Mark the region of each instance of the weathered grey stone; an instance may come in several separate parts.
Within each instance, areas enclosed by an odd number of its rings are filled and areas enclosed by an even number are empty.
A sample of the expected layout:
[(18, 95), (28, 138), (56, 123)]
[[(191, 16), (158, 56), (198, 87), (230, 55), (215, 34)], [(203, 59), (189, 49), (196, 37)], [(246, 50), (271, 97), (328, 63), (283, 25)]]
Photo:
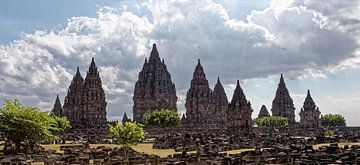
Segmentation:
[(135, 85), (133, 100), (134, 101), (133, 110), (133, 120), (141, 123), (143, 114), (154, 111), (154, 110), (169, 109), (177, 112), (177, 107), (176, 103), (177, 99), (175, 85), (171, 80), (171, 76), (166, 67), (163, 59), (162, 63), (155, 44), (154, 43), (149, 60), (145, 59), (145, 62), (142, 69), (139, 74), (138, 80)]
[(312, 98), (310, 92), (310, 90), (308, 90), (307, 93), (307, 95), (304, 102), (303, 107), (300, 112), (299, 114), (300, 116), (300, 123), (302, 126), (311, 127), (318, 127), (320, 123), (320, 118), (319, 118), (321, 113)]
[(288, 121), (290, 125), (293, 124), (295, 124), (295, 112), (294, 114), (295, 109), (292, 98), (291, 98), (288, 90), (286, 87), (286, 85), (282, 73), (281, 75), (280, 82), (279, 82), (275, 97), (272, 103), (272, 110), (271, 108), (272, 114), (273, 116), (277, 116), (284, 117), (288, 118)]

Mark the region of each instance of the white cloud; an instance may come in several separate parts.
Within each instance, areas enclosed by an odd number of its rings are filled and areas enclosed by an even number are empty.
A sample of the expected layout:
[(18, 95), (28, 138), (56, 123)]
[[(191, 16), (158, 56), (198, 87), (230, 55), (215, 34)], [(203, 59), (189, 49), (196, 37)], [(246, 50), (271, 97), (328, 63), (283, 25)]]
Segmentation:
[(359, 126), (359, 121), (360, 115), (359, 111), (360, 107), (359, 101), (360, 103), (360, 98), (356, 97), (352, 97), (348, 98), (342, 97), (327, 96), (320, 100), (319, 99), (319, 104), (321, 104), (320, 110), (324, 116), (325, 113), (326, 114), (340, 114), (344, 116), (348, 125), (353, 126)]

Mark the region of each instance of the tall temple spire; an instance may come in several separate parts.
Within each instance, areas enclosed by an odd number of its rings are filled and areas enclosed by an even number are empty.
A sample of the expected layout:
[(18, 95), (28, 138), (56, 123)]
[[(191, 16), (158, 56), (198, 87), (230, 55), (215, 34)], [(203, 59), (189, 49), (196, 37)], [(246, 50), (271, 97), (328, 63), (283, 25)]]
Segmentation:
[(300, 116), (300, 124), (304, 126), (319, 126), (320, 119), (319, 118), (319, 117), (321, 113), (315, 103), (311, 96), (310, 91), (311, 90), (307, 90), (307, 95), (304, 102), (303, 106), (299, 114)]
[[(97, 128), (99, 133), (106, 133), (108, 128), (107, 125), (106, 112), (106, 108), (107, 104), (105, 98), (105, 93), (103, 89), (101, 79), (98, 71), (96, 66), (94, 58), (92, 58), (86, 77), (84, 81), (81, 96), (81, 104), (83, 105), (81, 109), (82, 123), (80, 123), (79, 127), (83, 127), (85, 125), (91, 128)], [(86, 128), (81, 128), (84, 129)]]
[(146, 58), (142, 69), (139, 73), (138, 80), (135, 85), (133, 100), (134, 101), (133, 110), (133, 120), (137, 122), (141, 123), (143, 114), (157, 110), (164, 109), (170, 109), (177, 112), (177, 107), (176, 103), (177, 99), (175, 85), (171, 80), (171, 76), (166, 67), (164, 60), (162, 63), (158, 52), (155, 44), (154, 43), (150, 55), (150, 57), (147, 61)]
[(226, 122), (226, 112), (228, 108), (228, 100), (224, 89), (222, 84), (220, 80), (220, 78), (219, 76), (216, 84), (214, 88), (214, 92), (213, 92), (215, 103), (215, 114), (214, 114), (216, 117), (217, 123), (221, 124), (225, 124)]
[[(77, 132), (88, 134), (96, 134), (102, 136), (107, 134), (107, 129), (108, 127), (106, 117), (106, 106), (105, 95), (104, 91), (102, 87), (100, 76), (96, 65), (93, 57), (88, 69), (85, 80), (81, 74), (78, 66), (74, 75), (65, 98), (64, 103), (62, 116), (65, 116), (69, 120), (72, 127), (71, 130)], [(55, 104), (61, 106), (58, 97)]]
[(74, 129), (79, 121), (79, 118), (78, 118), (81, 113), (81, 101), (83, 85), (84, 79), (80, 72), (79, 67), (77, 67), (77, 70), (74, 76), (68, 89), (67, 94), (64, 101), (63, 110), (63, 115), (67, 117), (71, 124)]
[(57, 95), (54, 105), (53, 109), (52, 110), (53, 113), (57, 116), (63, 116), (63, 109), (61, 103), (59, 99), (59, 96)]
[(272, 110), (271, 108), (272, 114), (273, 116), (277, 116), (284, 117), (288, 118), (289, 124), (295, 124), (295, 109), (292, 98), (290, 96), (289, 92), (287, 88), (282, 74), (281, 73), (280, 81), (277, 88), (275, 97), (272, 103)]
[(271, 116), (270, 115), (265, 105), (262, 105), (262, 106), (258, 115), (258, 118), (265, 117)]
[(250, 128), (252, 124), (251, 119), (252, 110), (250, 101), (247, 100), (245, 95), (243, 92), (242, 88), (241, 88), (239, 80), (237, 80), (237, 84), (231, 101), (229, 105), (229, 109), (227, 112), (227, 119), (229, 122), (229, 126), (232, 127)]
[(200, 62), (200, 60), (198, 60), (198, 62), (196, 66), (193, 74), (193, 78), (191, 81), (190, 87), (187, 92), (186, 99), (185, 107), (186, 109), (186, 116), (188, 124), (215, 124), (216, 121), (214, 120), (215, 104), (213, 93), (209, 86), (208, 80), (206, 78), (204, 70)]

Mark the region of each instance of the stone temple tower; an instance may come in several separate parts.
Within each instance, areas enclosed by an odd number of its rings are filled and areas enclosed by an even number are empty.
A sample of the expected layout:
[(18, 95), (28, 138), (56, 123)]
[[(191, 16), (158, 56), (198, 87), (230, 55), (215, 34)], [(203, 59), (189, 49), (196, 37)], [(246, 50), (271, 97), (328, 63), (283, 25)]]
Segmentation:
[(191, 80), (191, 84), (189, 90), (187, 91), (185, 107), (186, 109), (186, 123), (189, 124), (216, 124), (214, 113), (215, 111), (215, 103), (212, 90), (210, 89), (208, 81), (206, 78), (204, 70), (199, 60), (198, 59), (198, 63), (193, 74), (193, 79)]
[(242, 89), (240, 86), (239, 80), (237, 80), (237, 84), (231, 101), (229, 105), (229, 108), (227, 114), (228, 126), (231, 127), (244, 128), (248, 128), (252, 127), (252, 122), (251, 115), (253, 111), (251, 107), (251, 103), (246, 98), (245, 94), (244, 94)]
[(307, 93), (307, 95), (304, 102), (303, 107), (300, 112), (299, 114), (300, 116), (300, 124), (304, 126), (311, 127), (315, 127), (319, 126), (320, 122), (320, 121), (319, 117), (321, 113), (312, 98), (310, 92), (310, 90), (308, 90)]
[(52, 113), (53, 113), (57, 116), (63, 116), (63, 109), (61, 103), (59, 99), (59, 96), (57, 95), (55, 103), (53, 109), (52, 108)]
[(219, 76), (216, 84), (217, 85), (215, 85), (213, 94), (215, 103), (215, 112), (214, 110), (215, 121), (216, 123), (222, 125), (226, 124), (226, 113), (228, 109), (228, 100), (224, 89), (220, 81), (220, 80)]
[(72, 126), (72, 129), (77, 129), (81, 126), (81, 122), (80, 118), (82, 117), (81, 106), (82, 95), (83, 85), (84, 80), (79, 70), (78, 66), (77, 69), (76, 73), (73, 78), (67, 92), (67, 94), (64, 101), (63, 110), (63, 116), (66, 116), (70, 122)]
[(265, 105), (262, 105), (262, 106), (258, 115), (258, 118), (265, 117), (271, 116), (270, 115)]
[(134, 101), (133, 110), (133, 120), (137, 122), (142, 122), (142, 117), (145, 113), (166, 108), (177, 112), (177, 99), (175, 86), (171, 79), (171, 76), (167, 69), (163, 59), (161, 62), (161, 60), (155, 44), (153, 46), (150, 57), (148, 62), (146, 58), (142, 69), (139, 73), (138, 80), (135, 85), (133, 100)]
[(287, 88), (282, 74), (281, 75), (280, 82), (278, 85), (277, 92), (276, 90), (276, 95), (272, 103), (272, 110), (271, 108), (272, 114), (273, 116), (277, 116), (284, 117), (288, 118), (289, 125), (294, 124), (295, 124), (295, 112), (294, 114), (295, 109), (292, 98), (290, 96), (289, 92)]
[(93, 57), (90, 65), (85, 79), (83, 84), (81, 105), (82, 119), (81, 117), (83, 130), (87, 130), (87, 132), (94, 132), (95, 129), (99, 133), (107, 133), (107, 129), (106, 108), (107, 104), (105, 100), (105, 94), (102, 85), (101, 79), (95, 62)]
[[(101, 79), (93, 57), (90, 65), (85, 80), (81, 75), (78, 66), (76, 73), (73, 78), (67, 92), (64, 102), (63, 108), (62, 115), (68, 118), (72, 127), (71, 132), (75, 133), (79, 133), (88, 135), (92, 135), (92, 137), (101, 137), (96, 135), (102, 135), (107, 134), (108, 128), (107, 130), (106, 107), (105, 94), (102, 85)], [(54, 107), (61, 106), (58, 97)]]

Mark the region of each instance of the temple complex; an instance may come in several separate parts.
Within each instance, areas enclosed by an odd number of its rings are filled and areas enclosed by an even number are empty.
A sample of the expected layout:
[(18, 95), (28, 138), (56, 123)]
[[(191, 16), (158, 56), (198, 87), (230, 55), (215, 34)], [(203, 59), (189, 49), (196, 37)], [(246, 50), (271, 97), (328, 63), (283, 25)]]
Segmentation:
[(292, 98), (290, 96), (289, 92), (287, 88), (282, 74), (281, 75), (280, 82), (279, 82), (275, 97), (272, 103), (272, 110), (271, 108), (272, 114), (273, 116), (277, 116), (284, 117), (288, 118), (288, 121), (290, 125), (293, 124), (295, 124), (295, 109)]
[[(185, 107), (186, 111), (181, 118), (181, 125), (187, 125), (206, 126), (208, 125), (224, 127), (229, 127), (250, 128), (252, 125), (251, 115), (253, 111), (250, 101), (247, 100), (238, 79), (231, 102), (229, 103), (226, 93), (219, 77), (213, 89), (211, 89), (200, 60), (198, 62), (194, 70), (192, 79), (186, 97)], [(52, 112), (56, 115), (67, 117), (72, 125), (72, 130), (76, 132), (89, 133), (96, 133), (107, 134), (106, 108), (107, 104), (100, 76), (93, 57), (85, 78), (80, 74), (79, 67), (78, 67), (69, 87), (62, 107), (59, 97), (57, 96)], [(162, 109), (169, 109), (177, 112), (177, 99), (175, 86), (164, 62), (160, 57), (155, 44), (153, 44), (149, 60), (145, 59), (142, 69), (139, 73), (138, 80), (135, 85), (133, 100), (133, 121), (141, 123), (143, 114), (149, 112)], [(280, 79), (272, 105), (271, 111), (273, 116), (279, 116), (288, 118), (289, 124), (295, 124), (295, 108), (291, 97), (285, 83), (282, 73)], [(304, 126), (318, 126), (320, 112), (310, 95), (309, 90), (303, 106), (299, 114), (301, 118), (300, 123)], [(262, 105), (258, 117), (262, 117), (271, 116), (265, 105)], [(126, 113), (124, 113), (122, 123), (130, 121)]]
[(265, 117), (271, 116), (270, 115), (265, 105), (262, 105), (262, 106), (258, 115), (258, 118)]
[(156, 110), (165, 109), (169, 109), (177, 112), (177, 99), (175, 85), (171, 80), (171, 76), (166, 67), (164, 60), (161, 61), (160, 57), (155, 44), (153, 46), (150, 56), (149, 61), (145, 60), (143, 67), (139, 74), (138, 80), (135, 85), (133, 100), (134, 103), (133, 108), (133, 120), (137, 122), (141, 123), (143, 114)]
[(187, 124), (215, 124), (215, 120), (214, 122), (215, 116), (214, 117), (215, 109), (215, 102), (212, 90), (211, 90), (203, 68), (199, 60), (198, 59), (198, 63), (194, 71), (193, 76), (189, 90), (187, 91), (185, 107), (186, 109), (186, 118)]
[(300, 116), (300, 123), (302, 126), (313, 127), (318, 127), (320, 123), (320, 121), (319, 117), (321, 113), (312, 98), (310, 92), (310, 90), (308, 90), (307, 93), (307, 95), (304, 102), (303, 107), (300, 112), (299, 114)]
[(237, 80), (237, 84), (231, 101), (228, 108), (227, 114), (227, 118), (228, 126), (231, 127), (249, 128), (252, 127), (252, 122), (251, 115), (253, 111), (251, 107), (251, 103), (246, 98), (245, 94), (244, 94), (242, 89), (240, 86), (239, 80)]

